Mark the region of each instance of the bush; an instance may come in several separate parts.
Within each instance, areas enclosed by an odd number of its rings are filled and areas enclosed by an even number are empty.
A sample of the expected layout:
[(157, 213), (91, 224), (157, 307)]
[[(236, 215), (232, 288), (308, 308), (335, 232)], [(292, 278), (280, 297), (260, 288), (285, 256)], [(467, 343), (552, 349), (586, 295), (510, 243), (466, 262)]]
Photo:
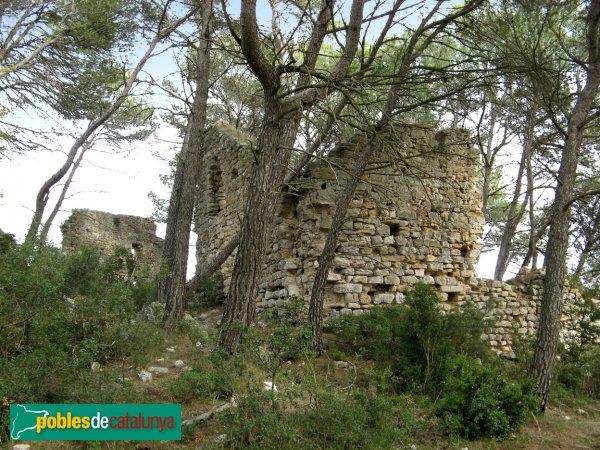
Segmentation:
[(78, 381), (78, 371), (88, 371), (92, 362), (124, 361), (155, 342), (147, 325), (132, 323), (135, 311), (131, 290), (126, 281), (117, 276), (118, 267), (109, 259), (103, 262), (97, 252), (87, 249), (71, 256), (64, 255), (53, 247), (43, 247), (35, 251), (23, 246), (15, 246), (0, 254), (0, 324), (0, 340), (3, 344), (0, 348), (0, 392), (11, 399), (30, 402), (60, 401), (70, 398), (73, 390), (67, 380)]
[(562, 348), (560, 354), (560, 359), (555, 370), (556, 376), (556, 382), (560, 383), (574, 395), (589, 398), (600, 399), (600, 346), (596, 345), (588, 345), (581, 348), (576, 347), (568, 349)]
[(455, 358), (442, 390), (443, 396), (435, 409), (435, 414), (440, 418), (442, 426), (448, 434), (474, 439), (485, 437), (503, 438), (526, 422), (529, 412), (536, 407), (535, 384), (532, 379), (524, 377), (513, 381), (501, 366), (485, 366), (470, 358), (461, 355)]
[(306, 449), (310, 448), (349, 449), (393, 448), (403, 436), (398, 423), (398, 417), (401, 407), (388, 397), (356, 394), (339, 396), (334, 392), (319, 391), (318, 395), (313, 395), (313, 403), (297, 406), (290, 411), (273, 406), (271, 391), (259, 390), (240, 400), (238, 408), (229, 410), (220, 417), (220, 423), (227, 432), (228, 448), (283, 449)]
[(10, 249), (15, 247), (16, 245), (16, 241), (13, 234), (5, 233), (1, 230), (0, 231), (0, 253), (5, 253)]
[(182, 373), (169, 387), (170, 392), (180, 401), (189, 401), (196, 398), (205, 399), (215, 398), (218, 399), (229, 399), (233, 393), (233, 389), (230, 377), (223, 377), (220, 373), (210, 370), (195, 370)]
[(224, 292), (223, 277), (221, 272), (216, 272), (205, 282), (196, 289), (187, 299), (187, 309), (194, 311), (195, 310), (203, 310), (216, 307), (224, 304), (226, 296)]
[(448, 370), (448, 365), (453, 356), (460, 353), (465, 353), (487, 360), (490, 354), (489, 346), (481, 337), (488, 325), (484, 321), (482, 313), (472, 306), (467, 305), (459, 311), (454, 311), (444, 315), (440, 308), (436, 292), (430, 287), (422, 284), (416, 286), (415, 290), (407, 295), (405, 303), (399, 306), (392, 306), (373, 308), (369, 315), (355, 316), (346, 316), (335, 322), (330, 323), (330, 327), (341, 339), (342, 343), (367, 358), (371, 359), (381, 368), (390, 368), (400, 391), (427, 392), (436, 393)]

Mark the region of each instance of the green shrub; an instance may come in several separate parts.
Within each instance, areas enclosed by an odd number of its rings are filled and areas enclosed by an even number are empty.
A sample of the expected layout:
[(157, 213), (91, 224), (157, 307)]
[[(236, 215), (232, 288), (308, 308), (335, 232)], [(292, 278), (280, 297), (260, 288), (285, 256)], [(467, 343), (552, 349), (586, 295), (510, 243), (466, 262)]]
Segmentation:
[(394, 443), (399, 439), (398, 416), (400, 406), (390, 397), (377, 395), (371, 396), (356, 394), (349, 397), (340, 397), (332, 393), (323, 393), (318, 399), (316, 403), (298, 415), (302, 437), (311, 442), (311, 448), (347, 449), (354, 448), (392, 448)]
[(138, 279), (132, 287), (131, 287), (133, 298), (134, 303), (137, 310), (141, 310), (145, 306), (157, 301), (158, 299), (158, 283), (156, 279)]
[(217, 399), (229, 399), (233, 393), (233, 389), (230, 377), (225, 377), (221, 374), (217, 372), (209, 370), (195, 370), (182, 373), (177, 379), (169, 385), (170, 392), (179, 400), (184, 402), (199, 398), (204, 399), (216, 398)]
[(274, 407), (271, 392), (258, 389), (250, 395), (240, 399), (238, 408), (229, 410), (219, 418), (220, 424), (227, 433), (228, 448), (283, 449), (308, 449), (312, 448), (341, 449), (378, 449), (393, 448), (402, 439), (402, 431), (399, 427), (399, 416), (401, 408), (406, 417), (406, 409), (388, 396), (368, 396), (357, 393), (346, 393), (340, 395), (330, 390), (313, 393), (313, 403), (298, 405), (290, 411), (278, 404)]
[(70, 399), (72, 390), (69, 380), (76, 384), (80, 372), (88, 370), (93, 361), (101, 362), (131, 360), (155, 341), (149, 325), (132, 323), (135, 313), (131, 290), (126, 281), (117, 275), (115, 262), (104, 262), (98, 253), (88, 248), (68, 257), (49, 245), (33, 251), (25, 246), (15, 246), (0, 254), (0, 338), (0, 392), (11, 399), (30, 402), (60, 401)]
[(436, 292), (430, 287), (422, 284), (416, 286), (415, 290), (407, 294), (405, 303), (399, 306), (374, 307), (369, 314), (360, 316), (345, 316), (330, 325), (331, 330), (338, 335), (342, 343), (361, 355), (374, 361), (379, 368), (390, 368), (399, 390), (405, 391), (438, 393), (440, 383), (445, 379), (449, 362), (455, 354), (464, 353), (483, 359), (489, 358), (490, 353), (489, 346), (481, 337), (488, 325), (484, 320), (481, 312), (471, 305), (467, 305), (459, 310), (444, 315), (440, 308)]
[(556, 367), (555, 371), (555, 375), (556, 382), (560, 383), (574, 395), (583, 397), (600, 399), (600, 346), (591, 344), (580, 348), (576, 347), (572, 347), (567, 350), (563, 347), (560, 353), (561, 358)]
[(192, 293), (188, 296), (186, 308), (193, 311), (196, 310), (203, 310), (223, 305), (226, 297), (224, 292), (223, 277), (222, 272), (217, 272), (201, 285)]
[(600, 308), (592, 301), (592, 297), (597, 294), (597, 289), (587, 289), (580, 285), (584, 300), (577, 311), (577, 315), (571, 318), (577, 322), (579, 331), (578, 336), (565, 344), (560, 343), (558, 362), (555, 369), (555, 381), (559, 383), (569, 392), (572, 397), (590, 398), (600, 398), (600, 347), (597, 343), (600, 339), (600, 327), (598, 323), (600, 319)]
[(471, 439), (486, 437), (504, 438), (524, 424), (530, 411), (536, 407), (535, 384), (532, 379), (524, 377), (513, 381), (500, 365), (481, 365), (481, 363), (460, 354), (453, 362), (442, 390), (443, 396), (435, 409), (435, 413), (440, 419), (442, 426), (447, 433)]
[(10, 249), (15, 247), (16, 245), (16, 241), (13, 234), (5, 233), (1, 230), (0, 231), (0, 253), (5, 253)]

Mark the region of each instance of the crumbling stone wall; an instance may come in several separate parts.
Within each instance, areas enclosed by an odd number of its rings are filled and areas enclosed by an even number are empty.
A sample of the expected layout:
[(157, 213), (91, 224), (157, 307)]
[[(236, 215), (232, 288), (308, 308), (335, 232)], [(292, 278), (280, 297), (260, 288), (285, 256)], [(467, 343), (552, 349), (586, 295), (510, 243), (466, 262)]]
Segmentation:
[[(470, 301), (486, 312), (486, 316), (492, 320), (495, 325), (488, 336), (491, 346), (498, 352), (508, 356), (514, 356), (513, 348), (516, 338), (536, 334), (538, 326), (545, 270), (525, 270), (512, 280), (505, 282), (494, 280), (474, 278), (470, 280), (469, 292), (465, 296), (464, 301)], [(566, 280), (563, 289), (563, 305), (561, 337), (564, 342), (575, 342), (578, 338), (579, 333), (580, 307), (584, 304), (584, 300), (578, 289), (572, 288)]]
[[(215, 124), (206, 131), (206, 152), (200, 168), (198, 187), (200, 194), (196, 203), (194, 222), (198, 239), (196, 250), (197, 266), (202, 267), (239, 231), (247, 195), (247, 185), (253, 156), (252, 151), (253, 140), (230, 126), (222, 124)], [(233, 257), (229, 257), (221, 269), (224, 275), (224, 284), (228, 291), (233, 264)]]
[[(377, 305), (402, 303), (405, 293), (419, 283), (429, 284), (437, 290), (446, 311), (471, 301), (497, 323), (489, 336), (492, 346), (499, 352), (510, 355), (515, 335), (532, 333), (536, 329), (541, 295), (542, 275), (529, 274), (509, 283), (476, 278), (475, 269), (482, 246), (481, 238), (484, 224), (478, 174), (479, 158), (467, 130), (454, 129), (437, 132), (426, 126), (398, 124), (382, 137), (379, 147), (357, 189), (348, 211), (329, 274), (325, 294), (325, 307), (330, 316), (346, 313), (361, 314)], [(309, 298), (317, 264), (338, 199), (364, 141), (358, 135), (351, 144), (338, 147), (324, 158), (314, 161), (300, 178), (287, 187), (281, 201), (261, 281), (257, 305), (260, 310), (283, 305), (290, 295)], [(195, 220), (197, 236), (197, 258), (199, 266), (210, 260), (238, 231), (246, 201), (246, 192), (252, 158), (252, 140), (226, 125), (218, 125), (210, 128), (200, 179), (200, 187)], [(567, 289), (565, 299), (565, 334), (574, 333), (574, 325), (567, 318), (581, 300), (577, 292)], [(226, 289), (230, 279), (233, 261), (232, 256), (223, 267)]]
[(62, 247), (67, 252), (74, 252), (84, 246), (91, 246), (108, 255), (112, 253), (118, 247), (129, 249), (137, 262), (136, 266), (139, 270), (138, 275), (154, 276), (159, 272), (162, 247), (162, 240), (156, 236), (156, 226), (152, 219), (128, 215), (116, 215), (105, 212), (86, 209), (73, 209), (71, 216), (60, 226), (63, 236)]

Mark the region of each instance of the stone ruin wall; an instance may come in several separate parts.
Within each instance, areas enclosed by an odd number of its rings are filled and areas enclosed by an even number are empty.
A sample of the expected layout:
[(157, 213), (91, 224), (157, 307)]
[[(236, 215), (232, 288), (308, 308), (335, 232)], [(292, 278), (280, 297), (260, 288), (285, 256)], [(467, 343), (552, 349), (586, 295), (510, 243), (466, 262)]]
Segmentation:
[[(200, 194), (197, 201), (194, 213), (195, 231), (198, 237), (196, 248), (197, 265), (198, 269), (207, 264), (220, 250), (224, 245), (236, 235), (240, 228), (244, 208), (247, 196), (247, 189), (253, 154), (252, 150), (253, 140), (242, 133), (224, 124), (215, 124), (206, 131), (207, 151), (201, 164), (198, 184)], [(233, 256), (226, 260), (221, 269), (224, 276), (225, 289), (228, 290), (234, 260)]]
[(152, 219), (128, 215), (118, 215), (86, 209), (73, 209), (71, 216), (60, 226), (63, 235), (62, 248), (67, 252), (75, 252), (84, 246), (88, 246), (98, 249), (101, 253), (109, 255), (117, 248), (121, 247), (130, 250), (137, 263), (138, 276), (144, 276), (151, 277), (157, 275), (159, 271), (162, 248), (162, 239), (156, 237), (156, 226)]
[[(485, 312), (487, 318), (493, 319), (495, 325), (488, 336), (491, 346), (500, 353), (510, 357), (514, 356), (514, 343), (517, 338), (525, 336), (533, 336), (537, 332), (545, 273), (543, 270), (524, 270), (513, 279), (505, 282), (495, 280), (475, 278), (470, 281), (470, 286), (463, 300), (472, 302)], [(580, 308), (585, 301), (579, 291), (565, 282), (563, 289), (563, 302), (561, 336), (563, 342), (572, 342), (578, 340)]]
[[(449, 310), (471, 301), (497, 323), (488, 337), (494, 350), (510, 356), (515, 336), (533, 333), (537, 326), (543, 276), (538, 273), (526, 274), (509, 283), (475, 278), (475, 269), (482, 246), (481, 239), (484, 224), (481, 195), (478, 186), (479, 155), (471, 145), (468, 130), (455, 129), (436, 132), (427, 126), (397, 125), (371, 161), (368, 173), (359, 184), (348, 211), (326, 286), (325, 307), (330, 316), (347, 313), (362, 314), (377, 305), (402, 303), (406, 292), (419, 282), (431, 285), (438, 291), (444, 309)], [(338, 198), (356, 158), (361, 139), (357, 138), (354, 144), (337, 148), (326, 157), (311, 164), (304, 175), (289, 186), (281, 201), (257, 299), (258, 310), (280, 306), (293, 294), (308, 299), (318, 261)], [(199, 268), (212, 258), (238, 231), (246, 200), (246, 192), (252, 158), (252, 140), (226, 125), (218, 124), (209, 130), (205, 155), (201, 170), (199, 195), (196, 211), (197, 257)], [(565, 293), (564, 336), (574, 333), (573, 321), (569, 318), (581, 299), (577, 291), (566, 288)], [(233, 255), (224, 265), (222, 270), (227, 290), (233, 265)]]

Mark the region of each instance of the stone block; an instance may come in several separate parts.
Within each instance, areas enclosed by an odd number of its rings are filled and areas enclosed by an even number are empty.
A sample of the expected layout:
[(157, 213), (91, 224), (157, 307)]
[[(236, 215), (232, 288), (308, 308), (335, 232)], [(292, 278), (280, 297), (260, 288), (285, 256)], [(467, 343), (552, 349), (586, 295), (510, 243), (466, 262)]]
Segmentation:
[(339, 274), (333, 272), (329, 272), (327, 278), (328, 281), (340, 281), (342, 278), (343, 277)]
[(372, 277), (368, 277), (367, 282), (369, 284), (383, 284), (384, 282), (384, 277), (382, 276), (370, 276)]
[(384, 277), (384, 284), (389, 285), (399, 285), (400, 283), (400, 278), (396, 275), (392, 274)]
[(390, 304), (394, 301), (395, 295), (386, 293), (383, 293), (379, 294), (375, 294), (374, 299), (374, 304), (382, 304), (380, 303)]
[(361, 284), (353, 283), (347, 283), (343, 284), (338, 284), (334, 285), (333, 291), (336, 293), (358, 293), (362, 292), (362, 286)]
[(463, 292), (464, 287), (457, 285), (444, 285), (439, 288), (441, 292), (448, 293), (452, 293)]

